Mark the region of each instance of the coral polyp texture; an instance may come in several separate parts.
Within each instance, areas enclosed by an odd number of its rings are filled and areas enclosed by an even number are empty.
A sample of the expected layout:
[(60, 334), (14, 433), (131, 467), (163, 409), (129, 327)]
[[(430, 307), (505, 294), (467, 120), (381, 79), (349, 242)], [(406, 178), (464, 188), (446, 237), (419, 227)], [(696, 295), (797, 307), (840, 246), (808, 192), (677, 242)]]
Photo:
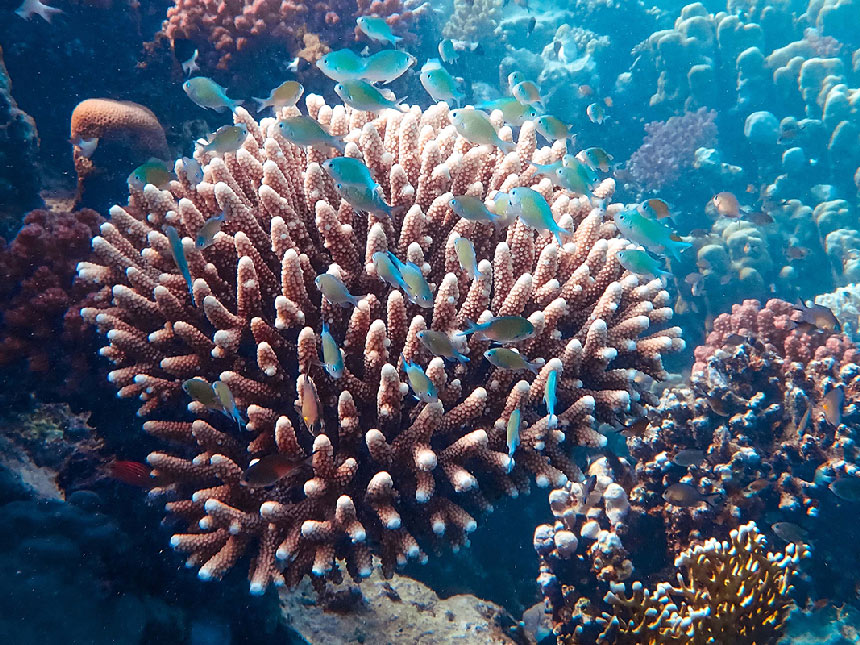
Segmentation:
[(89, 370), (89, 352), (94, 351), (87, 327), (80, 318), (79, 311), (86, 298), (92, 295), (93, 287), (76, 278), (75, 268), (77, 263), (91, 254), (89, 241), (104, 219), (94, 210), (83, 209), (74, 212), (38, 210), (28, 213), (18, 234), (7, 246), (0, 237), (0, 273), (4, 278), (0, 293), (0, 366), (9, 367), (25, 360), (29, 370), (43, 374), (46, 381), (51, 374), (64, 376)]
[(313, 3), (302, 0), (266, 0), (250, 3), (233, 0), (217, 3), (206, 0), (176, 0), (175, 6), (169, 8), (161, 32), (172, 40), (189, 39), (199, 48), (201, 59), (207, 65), (226, 70), (235, 64), (238, 56), (261, 51), (266, 48), (279, 47), (288, 50), (293, 57), (304, 47), (306, 34), (317, 36), (322, 42), (337, 48), (340, 44), (353, 41), (356, 16), (375, 14), (385, 17), (392, 26), (408, 24), (414, 12), (404, 9), (400, 0), (331, 0)]
[[(263, 592), (269, 583), (293, 585), (306, 574), (339, 579), (342, 559), (353, 579), (370, 575), (372, 553), (380, 556), (384, 572), (442, 546), (460, 547), (496, 498), (526, 490), (532, 476), (542, 485), (560, 485), (580, 472), (566, 454), (567, 445), (602, 443), (597, 423), (621, 424), (649, 399), (634, 376), (663, 377), (661, 355), (683, 348), (680, 329), (663, 325), (673, 314), (660, 280), (643, 281), (621, 267), (615, 253), (628, 246), (605, 211), (537, 176), (527, 160), (549, 163), (565, 155), (564, 143), (538, 150), (533, 125), (523, 125), (513, 152), (471, 144), (450, 125), (448, 105), (385, 111), (377, 117), (310, 96), (306, 101), (309, 115), (346, 141), (345, 155), (365, 161), (393, 213), (391, 218), (360, 214), (338, 197), (319, 150), (299, 148), (283, 139), (275, 117), (256, 122), (240, 107), (234, 116), (250, 133), (236, 154), (197, 156), (204, 165), (203, 182), (193, 187), (177, 162), (177, 178), (163, 191), (151, 185), (131, 192), (127, 207), (115, 206), (92, 245), (98, 261), (80, 264), (80, 275), (112, 291), (113, 306), (82, 311), (109, 338), (102, 354), (116, 365), (109, 376), (122, 397), (140, 397), (145, 431), (169, 441), (169, 448), (149, 455), (158, 494), (167, 497), (167, 510), (182, 526), (171, 542), (205, 578), (220, 578), (245, 552), (251, 556), (251, 591)], [(459, 218), (449, 206), (453, 194), (487, 198), (524, 184), (546, 197), (559, 224), (572, 232), (561, 248), (547, 232), (538, 233), (519, 221), (502, 225)], [(457, 336), (471, 321), (484, 322), (495, 316), (524, 316), (536, 332), (514, 346), (535, 365), (536, 374), (494, 368), (481, 356), (491, 342), (477, 334)], [(378, 278), (373, 255), (386, 250), (420, 268), (436, 293), (423, 309)], [(183, 394), (182, 383), (191, 377), (227, 384), (247, 422), (245, 429)], [(418, 336), (426, 328), (449, 335), (469, 361), (449, 364), (428, 352)], [(344, 353), (344, 372), (334, 379), (318, 364), (323, 324)], [(339, 307), (321, 297), (314, 280), (322, 273), (340, 277), (358, 304)], [(266, 486), (249, 485), (246, 475), (253, 459), (279, 456), (284, 477)], [(417, 402), (410, 394), (402, 359), (421, 366), (438, 394)], [(541, 402), (550, 371), (558, 371), (558, 426), (550, 429)], [(453, 244), (458, 236), (472, 240), (480, 263), (473, 279), (461, 268)], [(172, 255), (164, 225), (177, 228), (193, 283), (189, 289)], [(227, 218), (210, 246), (199, 250), (193, 241), (204, 222), (223, 211)], [(505, 426), (517, 407), (523, 415), (519, 446), (510, 459)], [(595, 190), (598, 198), (610, 199), (614, 185), (608, 178)], [(511, 141), (511, 129), (500, 128), (500, 136)], [(298, 114), (292, 107), (279, 118)]]
[(753, 522), (732, 530), (728, 541), (711, 539), (680, 554), (674, 564), (679, 571), (675, 583), (658, 583), (652, 593), (639, 582), (632, 584), (632, 593), (628, 598), (623, 584), (615, 585), (604, 600), (612, 606), (612, 613), (604, 613), (599, 621), (605, 626), (597, 642), (631, 645), (734, 643), (747, 644), (775, 642), (780, 636), (784, 622), (793, 604), (790, 594), (792, 577), (801, 558), (808, 556), (807, 547), (790, 544), (783, 553), (766, 551), (764, 538)]

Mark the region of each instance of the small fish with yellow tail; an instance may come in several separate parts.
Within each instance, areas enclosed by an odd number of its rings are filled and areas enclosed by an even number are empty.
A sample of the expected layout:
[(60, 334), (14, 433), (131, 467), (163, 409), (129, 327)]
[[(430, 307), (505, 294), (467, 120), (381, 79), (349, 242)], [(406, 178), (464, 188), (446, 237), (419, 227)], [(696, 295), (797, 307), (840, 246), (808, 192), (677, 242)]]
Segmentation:
[(450, 337), (445, 333), (429, 329), (425, 329), (418, 332), (417, 336), (423, 345), (433, 354), (449, 360), (453, 360), (464, 363), (469, 361), (468, 357), (459, 352), (454, 345)]
[(379, 190), (372, 188), (338, 183), (334, 186), (340, 197), (358, 211), (373, 214), (373, 216), (391, 218), (392, 214), (392, 207), (385, 202)]
[(542, 359), (534, 362), (529, 362), (525, 357), (515, 350), (503, 347), (496, 347), (486, 350), (484, 353), (485, 358), (494, 366), (500, 369), (515, 371), (527, 369), (537, 374), (543, 363)]
[(182, 240), (174, 226), (169, 225), (164, 227), (164, 232), (169, 241), (171, 252), (175, 262), (187, 284), (189, 293), (193, 295), (192, 286), (193, 282), (186, 256)]
[(270, 106), (276, 110), (281, 108), (294, 106), (304, 93), (304, 89), (302, 85), (296, 81), (288, 80), (272, 90), (267, 98), (253, 98), (257, 103), (257, 112), (260, 112)]
[(182, 86), (183, 89), (189, 98), (196, 104), (201, 107), (221, 112), (228, 109), (233, 112), (241, 105), (241, 101), (231, 99), (227, 96), (225, 88), (224, 88), (208, 77), (194, 77), (185, 81)]
[(390, 27), (384, 18), (373, 16), (361, 16), (356, 20), (359, 31), (372, 41), (393, 45), (402, 40), (401, 37), (394, 35)]
[(331, 303), (345, 307), (351, 305), (356, 307), (361, 300), (361, 297), (350, 294), (346, 286), (340, 278), (329, 273), (325, 273), (318, 275), (315, 279), (315, 284), (325, 299)]
[(542, 195), (533, 189), (525, 187), (515, 187), (510, 192), (509, 203), (513, 213), (527, 226), (539, 231), (547, 230), (554, 235), (559, 245), (562, 246), (561, 234), (572, 235), (572, 231), (563, 228), (555, 221), (550, 206)]
[(388, 84), (403, 75), (418, 59), (405, 51), (389, 49), (380, 51), (366, 59), (363, 69), (360, 74), (360, 78), (370, 83), (379, 83)]
[[(548, 417), (547, 428), (555, 428), (558, 424), (558, 418), (555, 412), (557, 400), (557, 386), (560, 367), (560, 364), (556, 369), (552, 369), (549, 373), (547, 377), (543, 399), (547, 410)], [(550, 364), (552, 368), (552, 361), (557, 359), (551, 359)]]
[(697, 488), (685, 483), (676, 483), (669, 486), (663, 493), (663, 498), (668, 504), (679, 507), (686, 508), (698, 506), (702, 501), (709, 506), (714, 507), (722, 496), (718, 494), (704, 495)]
[(422, 271), (418, 266), (411, 262), (405, 263), (401, 262), (393, 253), (389, 252), (389, 256), (397, 267), (401, 275), (406, 286), (406, 293), (409, 300), (423, 308), (433, 308), (433, 294)]
[(512, 458), (520, 443), (521, 412), (519, 407), (516, 407), (511, 413), (507, 423), (506, 432), (506, 441), (508, 449), (508, 456)]
[(659, 221), (651, 219), (639, 213), (636, 207), (615, 213), (614, 220), (621, 234), (632, 241), (642, 245), (652, 252), (658, 253), (664, 251), (673, 256), (676, 260), (680, 260), (680, 252), (692, 245), (689, 243), (674, 239), (671, 230)]
[(473, 244), (471, 240), (454, 233), (454, 237), (453, 244), (459, 263), (470, 279), (474, 279), (477, 277), (483, 278), (484, 276), (478, 269), (477, 259)]
[(569, 126), (553, 115), (544, 115), (537, 118), (535, 124), (537, 132), (543, 136), (550, 143), (568, 138), (572, 134)]
[(331, 378), (338, 379), (343, 376), (344, 370), (343, 354), (329, 330), (327, 323), (324, 320), (322, 324), (321, 340), (324, 368)]
[(543, 100), (541, 96), (540, 91), (536, 84), (532, 81), (524, 80), (514, 85), (511, 89), (512, 95), (520, 102), (543, 110)]
[(419, 365), (409, 362), (401, 353), (401, 358), (403, 362), (404, 370), (406, 372), (407, 378), (415, 396), (416, 400), (424, 401), (425, 403), (436, 402), (438, 398), (436, 387)]
[(507, 153), (515, 150), (515, 144), (501, 139), (486, 113), (470, 108), (452, 110), (449, 115), (452, 123), (460, 136), (473, 143), (481, 145), (490, 145), (495, 146)]
[(479, 42), (460, 40), (444, 39), (438, 44), (437, 49), (443, 62), (447, 64), (451, 64), (457, 61), (461, 52), (473, 52), (477, 54), (484, 54), (483, 49)]
[(407, 290), (407, 286), (397, 266), (392, 260), (387, 251), (378, 251), (372, 254), (372, 259), (377, 275), (385, 282), (395, 289), (402, 289), (405, 293)]
[(449, 201), (448, 204), (457, 215), (465, 220), (477, 222), (487, 222), (496, 223), (500, 217), (488, 209), (485, 204), (480, 198), (468, 195), (453, 196)]
[(458, 332), (459, 336), (466, 336), (472, 334), (478, 334), (478, 338), (495, 341), (499, 343), (516, 342), (527, 339), (534, 335), (535, 331), (534, 325), (527, 319), (521, 316), (502, 316), (491, 318), (485, 322), (476, 324), (470, 322), (465, 330)]
[(423, 66), (419, 75), (419, 80), (424, 88), (434, 101), (453, 101), (459, 103), (466, 95), (458, 88), (457, 81), (441, 64), (436, 58), (429, 61)]
[(150, 160), (136, 168), (130, 175), (128, 179), (128, 183), (130, 187), (142, 190), (148, 183), (160, 189), (164, 189), (167, 185), (174, 177), (173, 173), (169, 170), (166, 164), (162, 161), (154, 159)]
[(215, 236), (220, 232), (221, 226), (225, 220), (225, 215), (223, 211), (218, 215), (210, 218), (198, 229), (195, 245), (198, 249), (205, 249), (211, 246), (214, 241)]
[(640, 249), (624, 249), (617, 252), (616, 256), (623, 267), (635, 274), (669, 279), (672, 275), (670, 272), (662, 270), (659, 263), (645, 251)]
[(302, 147), (324, 148), (329, 147), (334, 148), (342, 153), (346, 147), (342, 140), (331, 135), (313, 118), (305, 116), (296, 116), (278, 121), (278, 132), (288, 141)]
[(377, 88), (364, 80), (347, 80), (335, 85), (335, 91), (344, 103), (357, 110), (372, 112), (378, 112), (385, 109), (396, 109), (404, 99), (396, 99), (392, 91)]
[(521, 126), (527, 121), (537, 118), (537, 111), (531, 106), (521, 103), (516, 99), (512, 97), (503, 97), (495, 100), (484, 101), (476, 105), (475, 108), (490, 113), (494, 110), (501, 110), (504, 121), (511, 126)]
[(245, 428), (246, 422), (238, 408), (233, 395), (228, 385), (221, 380), (215, 382), (212, 386), (224, 411), (227, 416), (236, 422), (240, 429)]
[(328, 77), (337, 82), (341, 82), (359, 79), (364, 71), (366, 63), (366, 60), (349, 49), (340, 49), (326, 54), (316, 61), (316, 66), (321, 72)]
[(298, 388), (299, 400), (299, 412), (306, 427), (311, 434), (316, 436), (322, 428), (322, 414), (320, 402), (314, 382), (307, 374), (301, 374), (299, 378)]
[(211, 384), (200, 378), (192, 378), (183, 382), (182, 387), (183, 391), (193, 400), (202, 404), (208, 409), (222, 412), (224, 411), (220, 401)]
[(247, 128), (243, 123), (239, 125), (228, 125), (220, 127), (212, 136), (208, 142), (200, 146), (201, 152), (213, 152), (219, 154), (234, 153), (240, 148), (247, 138), (248, 133)]

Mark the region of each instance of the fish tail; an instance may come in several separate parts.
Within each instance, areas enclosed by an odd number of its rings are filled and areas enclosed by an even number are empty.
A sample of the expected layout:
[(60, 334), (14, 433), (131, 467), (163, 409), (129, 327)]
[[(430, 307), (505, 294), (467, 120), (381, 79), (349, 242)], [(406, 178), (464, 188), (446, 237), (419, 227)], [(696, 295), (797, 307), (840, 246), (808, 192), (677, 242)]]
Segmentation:
[(332, 137), (331, 145), (336, 149), (342, 154), (345, 154), (345, 148), (346, 144), (343, 140), (338, 138)]
[(355, 295), (351, 295), (348, 300), (352, 305), (356, 306), (360, 303), (363, 298), (360, 296)]
[(469, 358), (463, 354), (455, 350), (454, 352), (454, 356), (455, 360), (461, 363), (465, 363), (469, 362)]
[(253, 101), (257, 102), (257, 107), (256, 112), (258, 113), (267, 107), (268, 107), (268, 103), (267, 99), (260, 98), (256, 97), (253, 97)]
[(512, 142), (508, 142), (500, 139), (497, 136), (497, 140), (496, 144), (503, 152), (508, 153), (513, 152), (516, 148), (516, 144)]
[(228, 104), (228, 106), (231, 111), (231, 112), (235, 112), (238, 107), (242, 106), (243, 102), (242, 100), (231, 99)]
[(671, 244), (667, 245), (667, 249), (676, 260), (681, 261), (680, 253), (687, 248), (691, 247), (693, 245), (691, 243), (687, 242), (671, 240)]
[(707, 505), (712, 508), (717, 508), (718, 503), (722, 496), (717, 493), (711, 495), (707, 495), (703, 498)]
[(554, 428), (558, 426), (558, 419), (557, 415), (553, 414), (549, 414), (548, 420), (547, 423), (547, 428)]
[(458, 336), (465, 336), (479, 331), (479, 326), (469, 320), (466, 320), (467, 328), (457, 333)]
[(539, 375), (539, 370), (543, 365), (544, 363), (537, 361), (533, 362), (527, 362), (528, 367), (535, 375)]

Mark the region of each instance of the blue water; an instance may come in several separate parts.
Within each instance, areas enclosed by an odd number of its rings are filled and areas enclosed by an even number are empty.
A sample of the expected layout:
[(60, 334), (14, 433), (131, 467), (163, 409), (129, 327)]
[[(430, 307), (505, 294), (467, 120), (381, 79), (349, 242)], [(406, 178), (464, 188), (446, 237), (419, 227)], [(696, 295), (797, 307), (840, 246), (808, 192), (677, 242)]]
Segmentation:
[[(857, 642), (857, 530), (860, 399), (860, 4), (857, 0), (710, 0), (686, 5), (669, 0), (338, 0), (286, 3), (117, 0), (0, 1), (0, 517), (0, 640), (11, 643), (259, 643), (636, 642), (603, 630), (617, 608), (605, 595), (676, 580), (678, 554), (754, 521), (770, 552), (810, 553), (796, 564), (777, 624), (756, 642)], [(460, 335), (459, 331), (497, 316), (517, 316), (517, 339)], [(340, 151), (366, 164), (367, 176), (339, 176), (324, 163)], [(530, 364), (491, 364), (493, 347), (517, 347)], [(347, 296), (317, 288), (314, 278), (326, 272), (341, 280)], [(560, 380), (552, 414), (543, 385), (554, 368)], [(454, 196), (478, 197), (474, 211), (454, 214)], [(402, 58), (368, 71), (369, 60), (395, 50)], [(652, 333), (666, 342), (649, 353), (635, 342)], [(577, 491), (596, 486), (594, 496), (573, 510)], [(728, 631), (711, 643), (750, 642)], [(417, 334), (426, 327), (444, 337), (435, 344)], [(616, 214), (636, 214), (630, 231)], [(309, 135), (314, 117), (327, 131)]]

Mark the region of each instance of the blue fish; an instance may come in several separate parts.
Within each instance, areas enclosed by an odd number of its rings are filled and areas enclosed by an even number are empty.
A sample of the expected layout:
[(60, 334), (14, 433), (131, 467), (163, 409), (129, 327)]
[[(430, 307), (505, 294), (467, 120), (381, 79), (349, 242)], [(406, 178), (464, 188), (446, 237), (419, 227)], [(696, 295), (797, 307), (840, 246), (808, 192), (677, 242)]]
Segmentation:
[(389, 256), (398, 268), (406, 286), (406, 292), (409, 300), (423, 308), (433, 308), (433, 296), (429, 286), (420, 268), (412, 262), (403, 264), (394, 254), (389, 251)]
[(507, 423), (506, 435), (508, 450), (508, 455), (512, 458), (520, 443), (521, 412), (519, 406), (512, 411), (512, 412)]
[(176, 229), (172, 226), (168, 225), (163, 229), (170, 243), (171, 252), (178, 267), (188, 286), (189, 293), (193, 295), (192, 286), (193, 281), (190, 272), (182, 241)]
[(324, 366), (326, 371), (332, 378), (337, 379), (343, 375), (344, 370), (343, 355), (330, 332), (327, 323), (323, 321), (321, 336), (322, 347)]
[(549, 417), (547, 424), (547, 428), (553, 428), (558, 426), (558, 418), (555, 413), (555, 408), (557, 400), (557, 390), (558, 370), (554, 369), (548, 375), (545, 387), (544, 399)]
[(219, 380), (214, 383), (212, 387), (218, 398), (227, 416), (237, 422), (241, 430), (245, 427), (246, 421), (242, 416), (237, 406), (234, 398), (227, 384)]
[(409, 362), (402, 353), (401, 356), (409, 383), (415, 394), (415, 399), (427, 402), (434, 402), (438, 400), (438, 396), (436, 387), (419, 365)]

